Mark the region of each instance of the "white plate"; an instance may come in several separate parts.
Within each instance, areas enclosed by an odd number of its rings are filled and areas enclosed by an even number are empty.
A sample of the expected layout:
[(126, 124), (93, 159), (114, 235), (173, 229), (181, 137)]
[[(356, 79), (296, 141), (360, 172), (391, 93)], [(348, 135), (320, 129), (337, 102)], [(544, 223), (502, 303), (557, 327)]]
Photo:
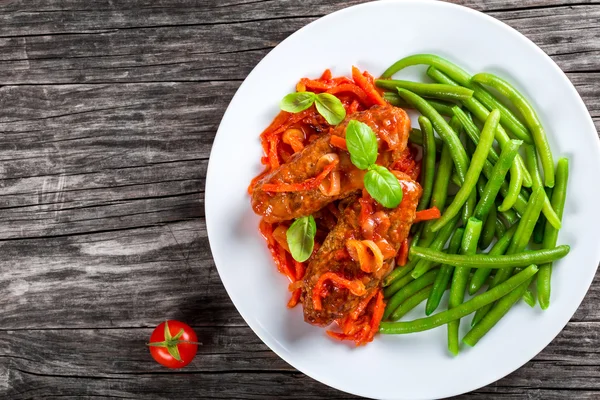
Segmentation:
[[(419, 0), (374, 2), (348, 8), (319, 19), (290, 36), (267, 55), (248, 76), (234, 97), (223, 118), (212, 149), (206, 183), (206, 219), (211, 248), (221, 278), (233, 302), (250, 327), (277, 354), (298, 370), (334, 388), (366, 397), (386, 399), (426, 399), (446, 397), (477, 389), (503, 377), (521, 366), (543, 349), (562, 329), (577, 309), (593, 279), (600, 257), (597, 229), (600, 224), (600, 212), (596, 202), (600, 195), (600, 146), (592, 120), (576, 90), (554, 62), (523, 35), (495, 19), (467, 8), (443, 2)], [(415, 53), (435, 53), (454, 61), (472, 73), (486, 71), (497, 73), (515, 84), (534, 104), (548, 132), (553, 155), (569, 157), (571, 174), (563, 227), (558, 243), (571, 245), (571, 253), (554, 267), (551, 307), (545, 312), (519, 304), (473, 349), (464, 348), (458, 357), (451, 358), (446, 351), (446, 327), (422, 333), (399, 336), (379, 336), (367, 347), (355, 348), (330, 340), (321, 329), (304, 323), (300, 307), (290, 311), (285, 307), (289, 297), (286, 278), (277, 272), (257, 228), (259, 219), (252, 212), (246, 189), (250, 181), (260, 170), (261, 149), (258, 136), (278, 112), (278, 101), (292, 90), (299, 77), (318, 77), (325, 68), (332, 68), (334, 75), (349, 75), (352, 64), (377, 75), (397, 59)], [(397, 75), (423, 80), (424, 68), (413, 67)], [(414, 318), (423, 315), (422, 307), (411, 314)]]

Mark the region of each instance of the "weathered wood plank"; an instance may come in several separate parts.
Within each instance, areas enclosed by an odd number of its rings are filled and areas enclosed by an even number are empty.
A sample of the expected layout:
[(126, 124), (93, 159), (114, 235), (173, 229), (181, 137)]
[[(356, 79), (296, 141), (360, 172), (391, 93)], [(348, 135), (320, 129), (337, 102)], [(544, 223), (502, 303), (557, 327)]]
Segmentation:
[[(20, 11), (0, 13), (0, 19), (6, 19), (5, 24), (0, 21), (0, 84), (110, 82), (227, 80), (244, 78), (262, 57), (274, 46), (295, 31), (319, 16), (342, 7), (342, 2), (327, 6), (314, 4), (300, 6), (295, 2), (274, 2), (275, 7), (266, 7), (261, 3), (250, 3), (232, 13), (229, 7), (218, 7), (228, 19), (220, 26), (202, 24), (206, 20), (219, 21), (212, 8), (201, 11), (191, 11), (184, 8), (171, 10), (167, 18), (162, 7), (130, 9), (131, 16), (119, 9), (108, 8), (95, 17), (89, 17), (84, 4), (81, 12), (67, 11), (74, 24), (68, 24), (69, 17), (53, 15), (62, 11), (40, 13)], [(565, 71), (598, 71), (598, 60), (600, 56), (600, 5), (593, 4), (568, 7), (555, 7), (490, 13), (495, 17), (506, 22), (526, 35), (552, 56)], [(72, 28), (78, 23), (99, 25), (100, 32), (47, 35), (51, 30), (44, 25), (57, 26), (56, 20)], [(137, 21), (132, 28), (122, 29), (112, 26)], [(145, 12), (157, 13), (162, 23), (154, 22)], [(30, 27), (19, 37), (20, 29), (10, 23)], [(12, 33), (11, 37), (1, 38), (3, 29)], [(292, 15), (292, 19), (282, 21), (276, 18)], [(255, 22), (252, 18), (264, 19)], [(21, 17), (27, 21), (18, 22)], [(90, 28), (82, 27), (73, 31)]]
[(537, 11), (540, 11), (545, 8), (555, 8), (559, 6), (569, 6), (587, 4), (600, 4), (597, 0), (443, 0), (453, 3), (476, 9), (477, 10), (487, 12), (526, 9), (533, 9)]
[[(186, 369), (175, 372), (166, 371), (152, 360), (144, 343), (153, 328), (104, 329), (28, 330), (0, 331), (0, 371), (13, 389), (8, 393), (18, 399), (20, 394), (35, 397), (46, 394), (77, 395), (118, 395), (107, 390), (111, 381), (120, 388), (119, 396), (132, 396), (144, 394), (150, 398), (161, 398), (159, 387), (177, 384), (179, 396), (187, 398), (215, 398), (210, 386), (197, 384), (203, 382), (220, 381), (223, 386), (230, 386), (236, 379), (239, 392), (223, 393), (223, 399), (227, 395), (242, 399), (250, 399), (260, 394), (252, 392), (249, 377), (257, 378), (257, 387), (265, 384), (260, 380), (277, 376), (286, 390), (279, 392), (269, 387), (269, 394), (278, 398), (292, 399), (299, 398), (294, 386), (306, 383), (310, 389), (307, 396), (321, 396), (331, 390), (299, 374), (274, 354), (246, 327), (196, 327), (201, 343), (197, 357)], [(600, 336), (598, 323), (570, 323), (553, 343), (520, 371), (489, 386), (476, 395), (464, 396), (468, 398), (490, 396), (522, 395), (523, 389), (530, 388), (539, 393), (552, 393), (553, 385), (559, 384), (563, 389), (572, 388), (587, 395), (597, 394), (600, 389), (600, 373), (598, 369)], [(52, 385), (52, 392), (33, 391), (49, 379), (54, 379), (56, 384)], [(572, 354), (572, 341), (580, 343), (577, 354)], [(332, 392), (328, 397), (342, 398), (350, 396)], [(74, 385), (75, 378), (86, 385)], [(139, 386), (140, 381), (144, 383), (145, 390)], [(75, 345), (79, 351), (72, 351)]]
[(300, 4), (293, 0), (261, 1), (237, 1), (221, 2), (216, 0), (199, 2), (188, 0), (164, 1), (140, 0), (123, 0), (117, 1), (105, 0), (90, 2), (83, 0), (63, 0), (59, 2), (15, 0), (4, 5), (0, 4), (0, 37), (13, 37), (23, 35), (41, 35), (85, 32), (90, 33), (112, 30), (159, 26), (194, 25), (223, 25), (243, 21), (258, 21), (276, 18), (284, 19), (320, 16), (354, 4), (365, 2), (358, 0), (337, 0), (325, 2), (314, 0), (308, 0)]
[[(145, 345), (153, 328), (138, 328), (130, 327), (124, 329), (116, 328), (112, 329), (6, 330), (0, 330), (0, 353), (3, 358), (12, 359), (18, 369), (33, 371), (40, 374), (50, 375), (112, 378), (117, 374), (137, 374), (166, 372), (163, 368), (152, 360)], [(189, 374), (207, 372), (245, 371), (256, 372), (295, 372), (293, 368), (277, 356), (246, 326), (215, 327), (211, 326), (195, 326), (195, 330), (201, 343), (197, 358), (180, 373)], [(597, 367), (600, 360), (600, 322), (587, 323), (570, 323), (549, 346), (531, 361), (537, 368), (546, 367), (551, 369), (570, 368), (577, 366)], [(517, 384), (509, 380), (498, 386), (513, 386)], [(594, 382), (590, 387), (599, 388), (600, 382)], [(578, 348), (574, 351), (572, 342), (578, 342)], [(76, 352), (71, 351), (75, 344), (80, 350)], [(119, 352), (119, 357), (115, 357), (115, 351)], [(85, 346), (86, 342), (94, 346)]]
[(80, 327), (98, 328), (107, 327), (153, 326), (158, 318), (177, 318), (196, 325), (222, 326), (244, 324), (224, 290), (213, 264), (203, 224), (197, 219), (167, 224), (152, 221), (138, 229), (125, 229), (87, 235), (64, 236), (41, 239), (13, 240), (0, 242), (3, 254), (0, 264), (0, 295), (4, 301), (0, 316), (5, 329)]

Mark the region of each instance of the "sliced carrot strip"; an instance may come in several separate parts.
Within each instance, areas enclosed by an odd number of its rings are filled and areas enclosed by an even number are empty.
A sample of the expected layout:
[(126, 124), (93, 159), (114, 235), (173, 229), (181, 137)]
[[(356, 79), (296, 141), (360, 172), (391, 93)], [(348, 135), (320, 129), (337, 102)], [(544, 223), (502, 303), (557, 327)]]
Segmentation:
[(381, 105), (385, 105), (385, 101), (381, 96), (375, 89), (374, 85), (369, 82), (367, 78), (366, 79), (354, 65), (352, 68), (352, 77), (356, 85), (365, 91), (372, 104)]
[(374, 290), (374, 291), (362, 300), (361, 301), (355, 309), (351, 312), (350, 317), (352, 320), (356, 320), (365, 310), (372, 299), (377, 293), (378, 292)]
[(371, 329), (364, 343), (365, 344), (373, 340), (374, 336), (378, 331), (380, 323), (382, 319), (385, 307), (385, 303), (383, 299), (383, 292), (380, 290), (377, 297), (375, 306), (373, 310), (373, 315), (371, 319), (370, 325)]
[(330, 144), (335, 147), (345, 150), (347, 150), (347, 146), (345, 138), (336, 135), (332, 135), (330, 138)]
[(292, 294), (292, 295), (287, 305), (288, 308), (291, 308), (295, 307), (298, 303), (302, 292), (301, 289), (296, 289)]
[(434, 205), (434, 207), (416, 212), (415, 220), (412, 222), (415, 223), (440, 218), (441, 216), (440, 210), (436, 207)]
[(405, 239), (402, 243), (400, 248), (398, 254), (396, 261), (399, 266), (405, 266), (407, 262), (408, 256), (409, 247), (408, 243), (408, 239)]
[(332, 74), (330, 69), (326, 69), (323, 73), (319, 79), (322, 80), (330, 80), (332, 78)]
[(344, 92), (348, 92), (353, 94), (357, 96), (363, 105), (372, 104), (372, 102), (369, 98), (365, 91), (358, 86), (350, 83), (351, 84), (341, 84), (333, 87), (327, 91), (327, 93), (334, 94)]

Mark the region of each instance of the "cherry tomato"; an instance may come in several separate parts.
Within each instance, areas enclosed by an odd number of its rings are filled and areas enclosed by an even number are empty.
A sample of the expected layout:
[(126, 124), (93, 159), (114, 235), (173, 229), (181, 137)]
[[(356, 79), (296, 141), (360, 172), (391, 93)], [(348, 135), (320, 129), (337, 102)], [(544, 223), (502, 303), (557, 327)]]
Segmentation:
[(152, 357), (160, 364), (169, 368), (181, 368), (189, 364), (193, 359), (197, 353), (198, 343), (196, 334), (190, 326), (182, 322), (174, 320), (168, 320), (158, 325), (151, 334), (149, 346)]

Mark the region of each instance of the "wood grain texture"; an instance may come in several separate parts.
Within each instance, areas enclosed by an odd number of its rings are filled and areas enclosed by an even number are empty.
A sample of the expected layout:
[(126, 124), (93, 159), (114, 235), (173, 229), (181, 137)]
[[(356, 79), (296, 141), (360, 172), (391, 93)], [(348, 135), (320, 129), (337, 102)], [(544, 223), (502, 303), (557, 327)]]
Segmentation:
[[(246, 325), (230, 301), (220, 281), (210, 253), (204, 219), (204, 185), (211, 143), (225, 108), (246, 74), (278, 43), (299, 28), (325, 14), (362, 1), (186, 0), (0, 0), (0, 217), (4, 224), (0, 234), (0, 322), (0, 398), (21, 399), (60, 398), (237, 399), (355, 399), (302, 375), (270, 351)], [(548, 0), (452, 0), (456, 3), (482, 10), (518, 29), (552, 56), (576, 86), (600, 131), (600, 1)], [(516, 372), (488, 386), (458, 399), (600, 399), (600, 272), (572, 321), (544, 351)], [(182, 319), (194, 326), (203, 344), (195, 361), (183, 371), (167, 371), (152, 361), (144, 344), (154, 326), (164, 318)]]

